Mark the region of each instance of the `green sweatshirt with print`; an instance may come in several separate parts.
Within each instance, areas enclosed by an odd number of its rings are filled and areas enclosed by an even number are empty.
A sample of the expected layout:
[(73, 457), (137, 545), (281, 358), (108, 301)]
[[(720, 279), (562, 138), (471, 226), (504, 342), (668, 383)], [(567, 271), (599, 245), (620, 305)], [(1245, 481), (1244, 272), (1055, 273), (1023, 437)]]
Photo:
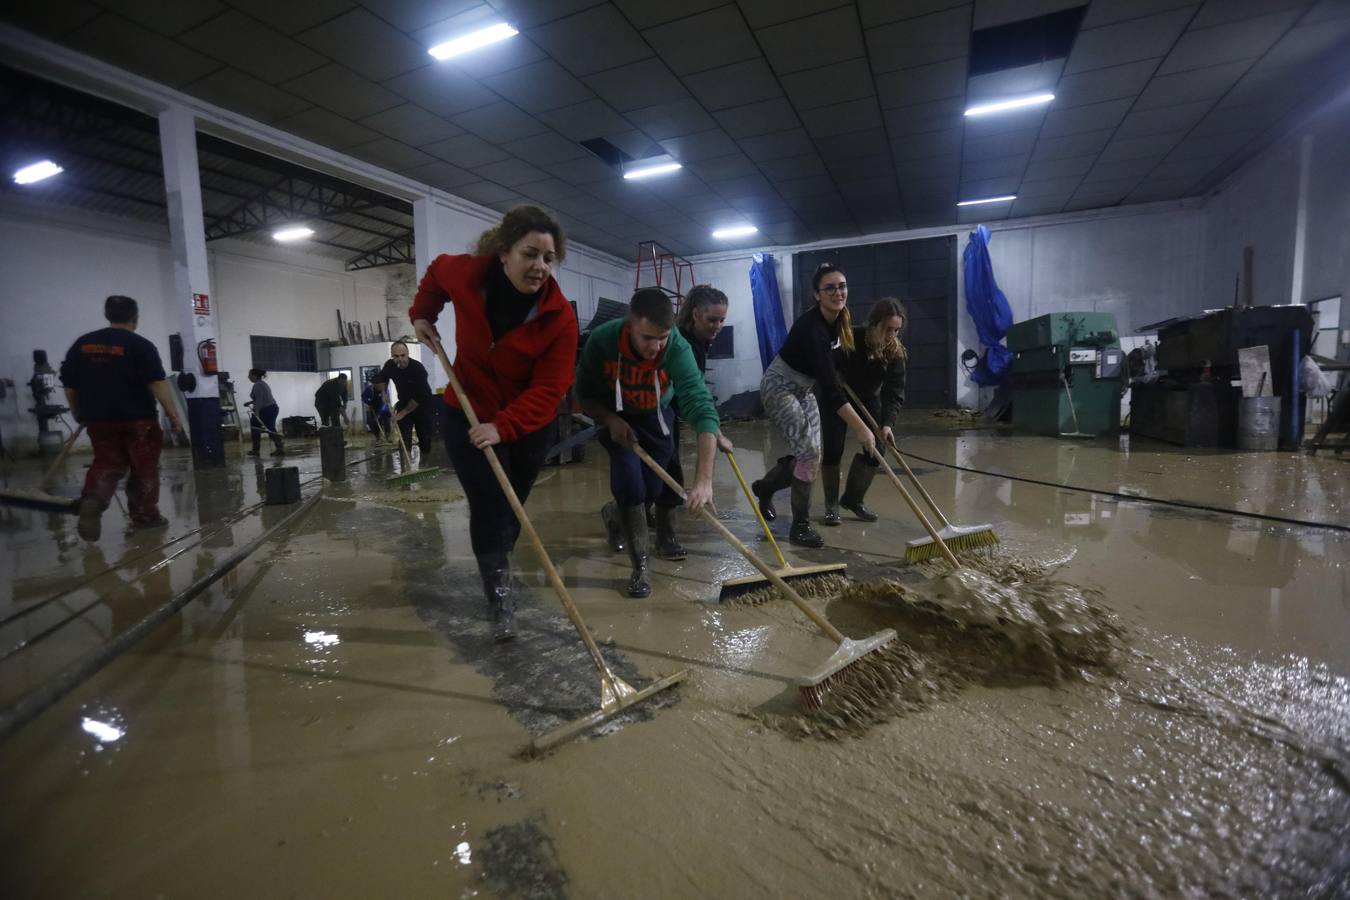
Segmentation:
[[(610, 411), (638, 414), (651, 413), (668, 406), (677, 397), (682, 418), (701, 433), (719, 433), (720, 423), (715, 406), (688, 342), (677, 329), (672, 329), (669, 340), (661, 355), (651, 360), (641, 359), (632, 348), (625, 319), (616, 319), (597, 327), (588, 338), (578, 363), (576, 385), (579, 398), (601, 403)], [(623, 404), (620, 409), (616, 395), (616, 380)]]

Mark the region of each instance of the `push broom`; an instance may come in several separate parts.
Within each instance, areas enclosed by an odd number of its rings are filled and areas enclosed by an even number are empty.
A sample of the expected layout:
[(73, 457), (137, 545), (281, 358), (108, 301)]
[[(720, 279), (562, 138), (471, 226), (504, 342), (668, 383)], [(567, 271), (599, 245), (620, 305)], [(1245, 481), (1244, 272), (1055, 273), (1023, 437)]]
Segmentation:
[(410, 455), (401, 437), (401, 430), (396, 422), (391, 425), (391, 430), (395, 435), (404, 470), (403, 474), (390, 476), (385, 479), (385, 485), (391, 487), (405, 487), (417, 482), (436, 477), (440, 474), (440, 467), (430, 467), (413, 471)]
[[(793, 567), (786, 560), (773, 534), (759, 509), (758, 502), (744, 478), (733, 452), (725, 452), (730, 464), (779, 563), (776, 573), (784, 582), (797, 583), (807, 589), (816, 584), (827, 584), (830, 576), (846, 576), (847, 565), (842, 563)], [(723, 581), (719, 598), (722, 602), (773, 587), (764, 575), (751, 575)]]
[[(865, 683), (869, 680), (864, 669), (881, 662), (878, 654), (897, 639), (894, 629), (884, 629), (866, 638), (855, 640), (847, 638), (820, 613), (813, 608), (766, 563), (755, 554), (738, 538), (706, 506), (698, 512), (708, 522), (770, 582), (828, 637), (837, 644), (837, 649), (822, 666), (810, 674), (796, 678), (802, 704), (811, 709), (819, 708), (832, 690), (855, 679)], [(634, 443), (632, 451), (682, 499), (687, 499), (682, 486), (674, 479), (638, 445)]]
[[(638, 691), (615, 675), (603, 658), (598, 646), (590, 633), (512, 486), (495, 452), (489, 447), (483, 451), (494, 474), (519, 523), (544, 567), (547, 577), (567, 615), (583, 642), (597, 670), (600, 680), (600, 709), (534, 739), (530, 746), (534, 753), (542, 753), (582, 734), (604, 721), (641, 703), (684, 680), (689, 674), (687, 668), (659, 679)], [(463, 390), (439, 341), (433, 341), (432, 345), (463, 412), (472, 428), (480, 424), (468, 397)]]
[[(991, 525), (955, 526), (946, 517), (917, 477), (892, 439), (887, 439), (886, 444), (899, 462), (907, 476), (927, 505), (942, 524), (942, 528), (933, 535), (929, 525), (930, 537), (912, 540), (907, 543), (906, 560), (910, 562), (919, 562), (940, 555), (946, 555), (939, 546), (939, 540), (949, 548), (959, 552), (995, 545), (999, 540)], [(878, 437), (882, 433), (874, 419), (849, 386), (845, 384), (845, 388), (854, 407)]]
[(86, 426), (80, 424), (63, 445), (56, 458), (43, 475), (37, 491), (7, 488), (0, 490), (0, 504), (49, 512), (76, 513), (81, 497), (67, 498), (46, 493), (55, 473)]

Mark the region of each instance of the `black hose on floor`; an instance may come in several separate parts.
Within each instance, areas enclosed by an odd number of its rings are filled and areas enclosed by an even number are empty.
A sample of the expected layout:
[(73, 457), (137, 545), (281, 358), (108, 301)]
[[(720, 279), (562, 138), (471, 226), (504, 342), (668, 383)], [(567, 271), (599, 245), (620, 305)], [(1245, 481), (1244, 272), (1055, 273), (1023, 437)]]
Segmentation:
[(958, 465), (922, 456), (909, 450), (903, 450), (904, 455), (926, 463), (955, 470), (1043, 486), (1110, 497), (1121, 500), (1134, 501), (1253, 519), (1300, 527), (1318, 528), (1350, 533), (1350, 525), (1305, 520), (1268, 514), (1245, 511), (1179, 500), (1170, 500), (1044, 480)]
[(280, 530), (297, 521), (312, 508), (323, 495), (321, 489), (275, 525), (239, 549), (211, 572), (192, 583), (189, 587), (130, 627), (120, 632), (108, 642), (70, 665), (39, 687), (30, 691), (0, 714), (0, 741), (7, 739), (30, 721), (60, 700), (174, 615), (184, 606), (238, 565)]

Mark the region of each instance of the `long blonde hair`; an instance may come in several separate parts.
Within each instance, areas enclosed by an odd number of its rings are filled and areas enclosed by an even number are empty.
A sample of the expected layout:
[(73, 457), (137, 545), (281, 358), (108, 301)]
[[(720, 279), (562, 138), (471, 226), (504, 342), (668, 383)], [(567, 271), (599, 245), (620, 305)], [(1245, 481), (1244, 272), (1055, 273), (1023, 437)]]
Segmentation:
[[(847, 352), (853, 352), (855, 348), (850, 312), (846, 301), (835, 321), (835, 331), (843, 349)], [(824, 276), (836, 272), (843, 274), (839, 267), (829, 262), (822, 262), (816, 269), (812, 278), (812, 286), (813, 294), (819, 292), (820, 283)]]
[(907, 350), (899, 338), (899, 334), (893, 339), (887, 339), (879, 346), (875, 344), (873, 335), (885, 325), (891, 318), (899, 317), (902, 323), (900, 333), (902, 333), (909, 319), (904, 307), (896, 298), (886, 297), (878, 300), (873, 306), (868, 316), (866, 345), (868, 358), (888, 364), (900, 360), (907, 360)]

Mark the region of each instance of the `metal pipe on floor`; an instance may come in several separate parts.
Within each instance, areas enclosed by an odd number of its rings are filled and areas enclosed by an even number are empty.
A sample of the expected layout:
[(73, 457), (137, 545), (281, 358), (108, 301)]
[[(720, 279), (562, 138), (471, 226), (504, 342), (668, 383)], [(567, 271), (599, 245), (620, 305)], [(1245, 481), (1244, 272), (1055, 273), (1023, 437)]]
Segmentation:
[(280, 530), (299, 520), (312, 508), (323, 495), (321, 489), (275, 525), (239, 549), (211, 572), (198, 579), (183, 591), (132, 626), (117, 634), (106, 644), (68, 666), (44, 684), (28, 693), (0, 714), (0, 741), (7, 739), (23, 726), (60, 700), (174, 615), (184, 606), (237, 566)]

